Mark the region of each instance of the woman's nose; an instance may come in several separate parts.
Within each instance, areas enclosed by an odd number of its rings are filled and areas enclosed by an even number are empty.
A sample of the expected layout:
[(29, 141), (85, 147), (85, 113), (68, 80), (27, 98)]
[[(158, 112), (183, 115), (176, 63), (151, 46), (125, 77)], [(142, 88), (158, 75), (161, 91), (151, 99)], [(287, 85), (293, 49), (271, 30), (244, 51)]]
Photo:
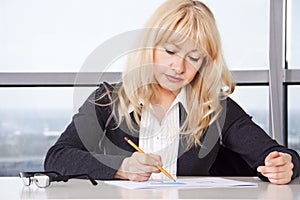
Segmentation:
[(178, 74), (180, 74), (184, 72), (184, 64), (185, 60), (184, 57), (179, 56), (175, 56), (173, 60), (172, 58), (171, 69), (173, 70)]

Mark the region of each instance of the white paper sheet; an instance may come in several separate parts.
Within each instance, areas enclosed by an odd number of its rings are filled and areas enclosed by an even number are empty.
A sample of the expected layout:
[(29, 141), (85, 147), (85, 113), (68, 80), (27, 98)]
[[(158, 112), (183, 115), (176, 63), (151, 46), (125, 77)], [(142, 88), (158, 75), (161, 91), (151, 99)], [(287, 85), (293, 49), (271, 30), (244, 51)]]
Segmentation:
[(214, 177), (199, 177), (201, 178), (180, 179), (176, 181), (178, 182), (164, 181), (149, 181), (143, 182), (125, 181), (121, 180), (121, 181), (116, 180), (108, 181), (104, 181), (104, 183), (122, 187), (129, 189), (152, 189), (173, 188), (217, 188), (245, 186), (257, 186), (257, 184), (255, 183), (242, 181), (238, 181), (229, 179)]

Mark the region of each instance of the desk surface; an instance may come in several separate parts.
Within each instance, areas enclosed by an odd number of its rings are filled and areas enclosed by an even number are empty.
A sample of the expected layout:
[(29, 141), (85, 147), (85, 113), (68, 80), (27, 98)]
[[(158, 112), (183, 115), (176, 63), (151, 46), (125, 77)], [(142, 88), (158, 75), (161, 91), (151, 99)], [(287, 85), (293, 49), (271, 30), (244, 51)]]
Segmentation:
[(86, 180), (72, 179), (65, 183), (63, 182), (53, 182), (48, 188), (42, 189), (33, 185), (29, 187), (23, 186), (23, 184), (19, 177), (0, 177), (0, 189), (1, 193), (0, 195), (1, 199), (80, 199), (256, 199), (289, 200), (300, 199), (300, 179), (298, 178), (288, 185), (276, 185), (260, 181), (257, 177), (226, 177), (236, 180), (255, 182), (259, 185), (256, 187), (248, 187), (216, 188), (184, 189), (160, 189), (154, 190), (150, 189), (136, 190), (132, 190), (105, 184), (103, 181), (98, 181), (98, 186), (93, 186), (90, 182)]

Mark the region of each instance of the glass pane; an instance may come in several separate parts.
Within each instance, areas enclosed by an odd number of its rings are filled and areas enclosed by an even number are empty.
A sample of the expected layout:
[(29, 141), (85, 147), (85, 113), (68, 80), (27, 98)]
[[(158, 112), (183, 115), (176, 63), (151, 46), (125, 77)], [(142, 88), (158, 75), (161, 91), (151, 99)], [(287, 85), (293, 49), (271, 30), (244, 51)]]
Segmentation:
[(299, 122), (300, 116), (300, 107), (299, 103), (300, 99), (300, 86), (289, 86), (288, 89), (288, 147), (292, 148), (296, 150), (300, 153), (300, 126)]
[(225, 57), (228, 65), (231, 70), (268, 69), (269, 67), (268, 55), (269, 39), (269, 0), (228, 0), (224, 1), (214, 0), (203, 0), (211, 9), (214, 13), (216, 18), (220, 33), (222, 39)]
[[(153, 12), (164, 0), (153, 0), (149, 1), (133, 0), (123, 0), (107, 1), (91, 0), (87, 1), (77, 0), (54, 1), (52, 0), (29, 0), (25, 1), (19, 0), (2, 0), (0, 3), (0, 71), (4, 72), (11, 71), (39, 71), (43, 72), (62, 71), (71, 71), (78, 72), (89, 55), (101, 44), (114, 36), (127, 31), (142, 27), (145, 22)], [(204, 0), (215, 14), (223, 42), (225, 56), (230, 69), (257, 69), (268, 68), (268, 48), (269, 26), (268, 0), (228, 0), (224, 1), (214, 0)], [(112, 67), (113, 71), (122, 70), (122, 66), (119, 68)]]
[(235, 91), (234, 92), (231, 96), (249, 115), (253, 117), (252, 120), (256, 123), (262, 128), (269, 134), (269, 90), (268, 86), (237, 86)]
[(123, 0), (107, 1), (91, 0), (87, 1), (77, 0), (66, 0), (62, 1), (54, 0), (28, 0), (24, 1), (20, 0), (0, 0), (0, 71), (78, 71), (88, 55), (98, 46), (106, 40), (117, 34), (121, 33), (141, 27), (145, 22), (149, 16), (164, 0), (153, 0), (149, 1), (133, 0)]
[[(0, 176), (8, 176), (12, 175), (16, 176), (21, 171), (30, 171), (43, 170), (43, 161), (47, 151), (70, 122), (72, 118), (75, 100), (73, 103), (74, 88), (46, 88), (0, 88), (0, 138), (1, 142), (0, 149)], [(92, 87), (84, 89), (91, 91)], [(82, 102), (77, 102), (78, 104), (82, 104)], [(85, 99), (88, 97), (86, 94)]]
[(298, 0), (291, 0), (289, 1), (288, 2), (288, 29), (288, 55), (289, 67), (291, 68), (295, 68), (300, 69), (300, 20), (299, 22), (300, 14), (299, 12), (300, 8), (300, 1)]

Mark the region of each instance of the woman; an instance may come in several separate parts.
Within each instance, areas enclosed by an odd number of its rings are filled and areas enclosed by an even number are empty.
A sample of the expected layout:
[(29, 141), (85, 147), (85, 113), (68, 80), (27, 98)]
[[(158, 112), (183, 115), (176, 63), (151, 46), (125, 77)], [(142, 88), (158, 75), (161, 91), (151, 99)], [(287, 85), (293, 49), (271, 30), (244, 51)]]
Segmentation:
[[(260, 128), (251, 119), (228, 95), (234, 91), (234, 84), (222, 54), (220, 38), (212, 12), (202, 2), (187, 0), (168, 0), (155, 12), (146, 25), (139, 48), (130, 54), (122, 78), (122, 83), (113, 84), (101, 83), (99, 88), (93, 93), (80, 109), (64, 132), (53, 147), (48, 151), (45, 162), (45, 170), (55, 170), (63, 174), (86, 173), (97, 179), (127, 179), (135, 181), (145, 181), (151, 179), (162, 179), (166, 177), (155, 166), (162, 165), (172, 176), (181, 175), (213, 175), (224, 176), (247, 175), (252, 176), (257, 174), (261, 179), (277, 184), (286, 184), (299, 175), (299, 155), (293, 150), (283, 147), (273, 140)], [(146, 153), (137, 153), (123, 138), (128, 137), (142, 148)]]

